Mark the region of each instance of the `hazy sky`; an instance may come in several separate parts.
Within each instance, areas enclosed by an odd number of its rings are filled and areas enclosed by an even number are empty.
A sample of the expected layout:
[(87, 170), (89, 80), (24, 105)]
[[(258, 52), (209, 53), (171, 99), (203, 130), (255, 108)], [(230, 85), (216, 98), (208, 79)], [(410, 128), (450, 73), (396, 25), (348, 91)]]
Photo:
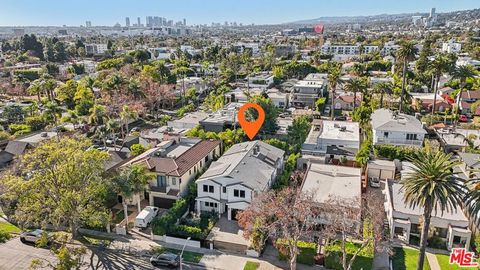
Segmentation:
[(304, 19), (311, 19), (324, 16), (372, 15), (386, 13), (421, 12), (428, 12), (431, 7), (436, 7), (437, 12), (480, 8), (480, 0), (82, 0), (78, 1), (66, 0), (0, 0), (0, 26), (24, 25), (71, 25), (78, 26), (88, 20), (94, 25), (112, 25), (116, 23), (125, 24), (125, 17), (129, 16), (132, 23), (140, 16), (143, 24), (147, 15), (166, 17), (175, 21), (187, 18), (187, 24), (192, 24), (230, 21), (229, 22), (265, 24), (281, 23)]

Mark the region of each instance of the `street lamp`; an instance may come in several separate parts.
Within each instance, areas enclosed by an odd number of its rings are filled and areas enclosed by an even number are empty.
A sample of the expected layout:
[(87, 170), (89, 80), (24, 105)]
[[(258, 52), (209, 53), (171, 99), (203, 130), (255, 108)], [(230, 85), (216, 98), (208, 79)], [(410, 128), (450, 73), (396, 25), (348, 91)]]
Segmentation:
[(179, 259), (180, 265), (180, 270), (182, 270), (182, 259), (183, 253), (187, 243), (191, 238), (192, 237), (188, 237), (185, 242), (182, 248), (182, 250), (180, 254), (180, 261)]

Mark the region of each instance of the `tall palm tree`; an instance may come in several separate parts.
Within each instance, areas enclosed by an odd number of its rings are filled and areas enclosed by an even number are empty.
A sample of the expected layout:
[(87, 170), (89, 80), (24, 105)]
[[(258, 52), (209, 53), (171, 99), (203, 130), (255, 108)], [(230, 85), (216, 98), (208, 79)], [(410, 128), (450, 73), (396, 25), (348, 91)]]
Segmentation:
[(405, 92), (406, 86), (406, 78), (408, 63), (414, 59), (417, 52), (417, 48), (416, 48), (414, 43), (410, 41), (404, 41), (396, 53), (396, 57), (402, 61), (403, 63), (402, 82), (401, 93), (400, 102), (400, 106), (399, 111), (402, 112)]
[(119, 173), (114, 179), (114, 183), (115, 185), (114, 190), (122, 196), (122, 203), (124, 208), (124, 212), (126, 227), (126, 231), (128, 227), (128, 209), (126, 200), (133, 198), (136, 194), (137, 198), (137, 205), (138, 211), (140, 214), (141, 208), (139, 193), (144, 191), (146, 186), (150, 180), (154, 179), (155, 175), (149, 171), (146, 167), (136, 164), (123, 168)]
[(480, 179), (477, 178), (472, 180), (467, 183), (468, 189), (468, 193), (465, 202), (465, 208), (470, 218), (478, 228), (480, 225)]
[(446, 211), (451, 212), (457, 211), (457, 207), (461, 206), (464, 196), (464, 184), (462, 179), (453, 174), (453, 168), (461, 163), (459, 161), (451, 159), (451, 154), (446, 154), (442, 152), (429, 149), (424, 151), (420, 151), (408, 158), (413, 164), (413, 170), (399, 183), (403, 184), (402, 190), (404, 191), (404, 201), (412, 208), (418, 207), (423, 208), (423, 217), (424, 223), (422, 229), (420, 244), (420, 252), (417, 264), (417, 269), (422, 270), (423, 268), (426, 247), (431, 218), (433, 211), (442, 213)]
[(90, 114), (88, 118), (88, 120), (89, 124), (94, 125), (94, 133), (95, 133), (98, 126), (103, 124), (105, 121), (106, 116), (107, 114), (105, 106), (98, 104), (94, 104), (92, 108), (90, 108), (89, 112)]
[(380, 108), (383, 108), (384, 99), (384, 95), (391, 95), (393, 92), (393, 84), (390, 82), (384, 82), (374, 85), (373, 90), (374, 93), (379, 94), (380, 94)]
[(337, 86), (343, 82), (340, 79), (341, 75), (341, 71), (340, 66), (336, 65), (331, 65), (329, 69), (328, 77), (327, 78), (329, 86), (331, 90), (332, 95), (331, 102), (331, 119), (335, 118), (334, 117), (334, 108), (335, 90)]
[(129, 106), (128, 105), (124, 105), (122, 108), (122, 110), (120, 113), (120, 117), (122, 121), (123, 122), (121, 126), (122, 140), (123, 140), (121, 148), (123, 148), (125, 141), (125, 139), (129, 133), (130, 129), (129, 128), (129, 122), (131, 119), (135, 119), (139, 116), (138, 115), (135, 111), (131, 110)]
[[(456, 113), (458, 113), (459, 104), (460, 102), (464, 87), (465, 87), (466, 81), (467, 79), (471, 79), (475, 77), (477, 73), (474, 67), (470, 65), (462, 65), (464, 66), (459, 66), (454, 69), (451, 74), (453, 79), (458, 79), (460, 82), (460, 90), (457, 97), (457, 109)], [(455, 121), (455, 127), (457, 122), (458, 121)]]
[(452, 66), (452, 63), (448, 57), (445, 53), (441, 53), (436, 56), (434, 60), (429, 63), (429, 67), (433, 74), (434, 83), (433, 86), (434, 98), (432, 108), (432, 114), (436, 113), (435, 112), (436, 101), (439, 81), (442, 74), (447, 72), (451, 70)]
[(354, 97), (353, 102), (353, 110), (355, 110), (356, 106), (356, 102), (357, 92), (365, 92), (367, 85), (365, 80), (361, 78), (355, 78), (346, 82), (344, 87), (347, 92), (352, 92)]

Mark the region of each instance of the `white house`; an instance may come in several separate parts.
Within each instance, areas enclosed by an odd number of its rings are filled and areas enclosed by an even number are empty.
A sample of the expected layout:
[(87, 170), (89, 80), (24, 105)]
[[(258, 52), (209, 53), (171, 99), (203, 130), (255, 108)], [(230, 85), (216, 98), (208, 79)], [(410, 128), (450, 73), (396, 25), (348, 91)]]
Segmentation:
[[(385, 208), (390, 230), (390, 234), (391, 238), (397, 238), (409, 244), (412, 236), (419, 238), (421, 233), (421, 224), (423, 217), (423, 209), (419, 207), (413, 208), (404, 201), (404, 192), (401, 184), (387, 179), (384, 192), (385, 198)], [(459, 247), (468, 249), (470, 244), (470, 240), (472, 232), (468, 229), (469, 223), (467, 218), (460, 208), (453, 212), (432, 212), (431, 225), (433, 229), (433, 234), (441, 239), (445, 242), (445, 248), (450, 249)]]
[[(339, 166), (326, 164), (311, 163), (307, 170), (305, 178), (301, 188), (303, 193), (304, 192), (312, 195), (314, 201), (320, 205), (333, 199), (338, 200), (344, 200), (354, 204), (349, 206), (358, 209), (358, 215), (351, 221), (359, 225), (361, 217), (361, 177), (362, 173), (360, 168)], [(328, 224), (328, 213), (316, 218), (319, 224)]]
[(140, 164), (145, 166), (152, 172), (156, 174), (156, 178), (149, 183), (146, 194), (140, 194), (140, 197), (148, 198), (150, 205), (162, 208), (169, 208), (174, 204), (176, 200), (185, 195), (188, 191), (188, 185), (195, 177), (199, 173), (203, 170), (216, 158), (221, 154), (221, 142), (216, 140), (202, 140), (195, 138), (189, 138), (177, 136), (169, 136), (162, 138), (165, 140), (154, 148), (150, 149), (126, 163), (122, 166), (129, 166), (133, 164)]
[(247, 79), (249, 87), (265, 89), (273, 85), (274, 81), (274, 77), (272, 73), (270, 72), (261, 72), (263, 73), (259, 73), (249, 76)]
[(306, 140), (302, 145), (301, 149), (302, 157), (299, 161), (299, 164), (304, 164), (306, 159), (313, 159), (327, 163), (333, 159), (339, 159), (344, 157), (348, 159), (353, 160), (360, 147), (360, 141), (359, 122), (335, 121), (314, 119), (311, 128)]
[(313, 108), (315, 107), (315, 103), (319, 97), (321, 97), (325, 95), (327, 84), (327, 74), (313, 73), (306, 76), (303, 80), (299, 81), (293, 86), (293, 90), (291, 94), (291, 98), (290, 102), (292, 106), (300, 108), (308, 107)]
[(447, 42), (442, 43), (442, 51), (448, 53), (453, 53), (457, 54), (461, 52), (462, 44), (457, 42), (454, 42), (456, 41), (452, 39)]
[(196, 201), (196, 208), (198, 213), (205, 211), (213, 211), (219, 214), (228, 213), (227, 215), (229, 220), (235, 219), (236, 213), (246, 208), (257, 194), (269, 190), (276, 179), (283, 169), (283, 159), (284, 151), (274, 147), (261, 141), (251, 141), (233, 145), (230, 149), (223, 154), (218, 160), (213, 162), (207, 171), (196, 181), (198, 194)]
[(288, 97), (289, 97), (288, 93), (284, 93), (279, 91), (278, 89), (273, 88), (267, 90), (266, 93), (268, 97), (276, 107), (281, 108), (286, 108), (288, 105)]
[(377, 109), (371, 116), (371, 121), (373, 137), (373, 144), (388, 144), (402, 146), (414, 146), (421, 147), (426, 133), (421, 122), (413, 116), (405, 114), (390, 111), (390, 110), (381, 108), (383, 109)]
[(104, 54), (108, 49), (108, 48), (107, 44), (85, 44), (85, 51), (87, 55), (93, 55)]

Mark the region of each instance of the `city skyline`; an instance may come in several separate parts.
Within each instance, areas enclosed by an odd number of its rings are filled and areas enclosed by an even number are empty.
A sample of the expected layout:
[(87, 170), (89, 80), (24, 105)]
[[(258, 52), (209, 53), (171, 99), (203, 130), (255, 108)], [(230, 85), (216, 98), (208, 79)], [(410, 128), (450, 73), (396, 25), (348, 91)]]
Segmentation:
[[(431, 7), (435, 7), (438, 13), (460, 10), (479, 8), (478, 3), (473, 0), (453, 1), (436, 0), (414, 1), (410, 0), (400, 2), (373, 0), (363, 1), (345, 0), (342, 5), (324, 1), (300, 0), (294, 2), (285, 0), (267, 0), (259, 2), (252, 0), (244, 0), (241, 4), (231, 1), (209, 0), (199, 2), (192, 0), (184, 0), (182, 5), (166, 2), (157, 5), (150, 0), (141, 0), (134, 3), (125, 1), (99, 1), (85, 0), (83, 5), (72, 8), (69, 3), (57, 0), (43, 1), (26, 0), (20, 1), (6, 0), (1, 4), (0, 15), (0, 26), (59, 26), (63, 25), (74, 26), (84, 25), (87, 20), (95, 26), (111, 26), (117, 23), (125, 26), (125, 18), (129, 17), (133, 25), (139, 16), (144, 25), (147, 16), (154, 16), (165, 17), (176, 22), (186, 19), (189, 25), (201, 24), (222, 23), (226, 21), (247, 24), (273, 24), (286, 23), (299, 20), (310, 19), (326, 16), (350, 16), (411, 13), (428, 13)], [(351, 9), (344, 9), (345, 5)], [(109, 12), (105, 12), (108, 8)]]

